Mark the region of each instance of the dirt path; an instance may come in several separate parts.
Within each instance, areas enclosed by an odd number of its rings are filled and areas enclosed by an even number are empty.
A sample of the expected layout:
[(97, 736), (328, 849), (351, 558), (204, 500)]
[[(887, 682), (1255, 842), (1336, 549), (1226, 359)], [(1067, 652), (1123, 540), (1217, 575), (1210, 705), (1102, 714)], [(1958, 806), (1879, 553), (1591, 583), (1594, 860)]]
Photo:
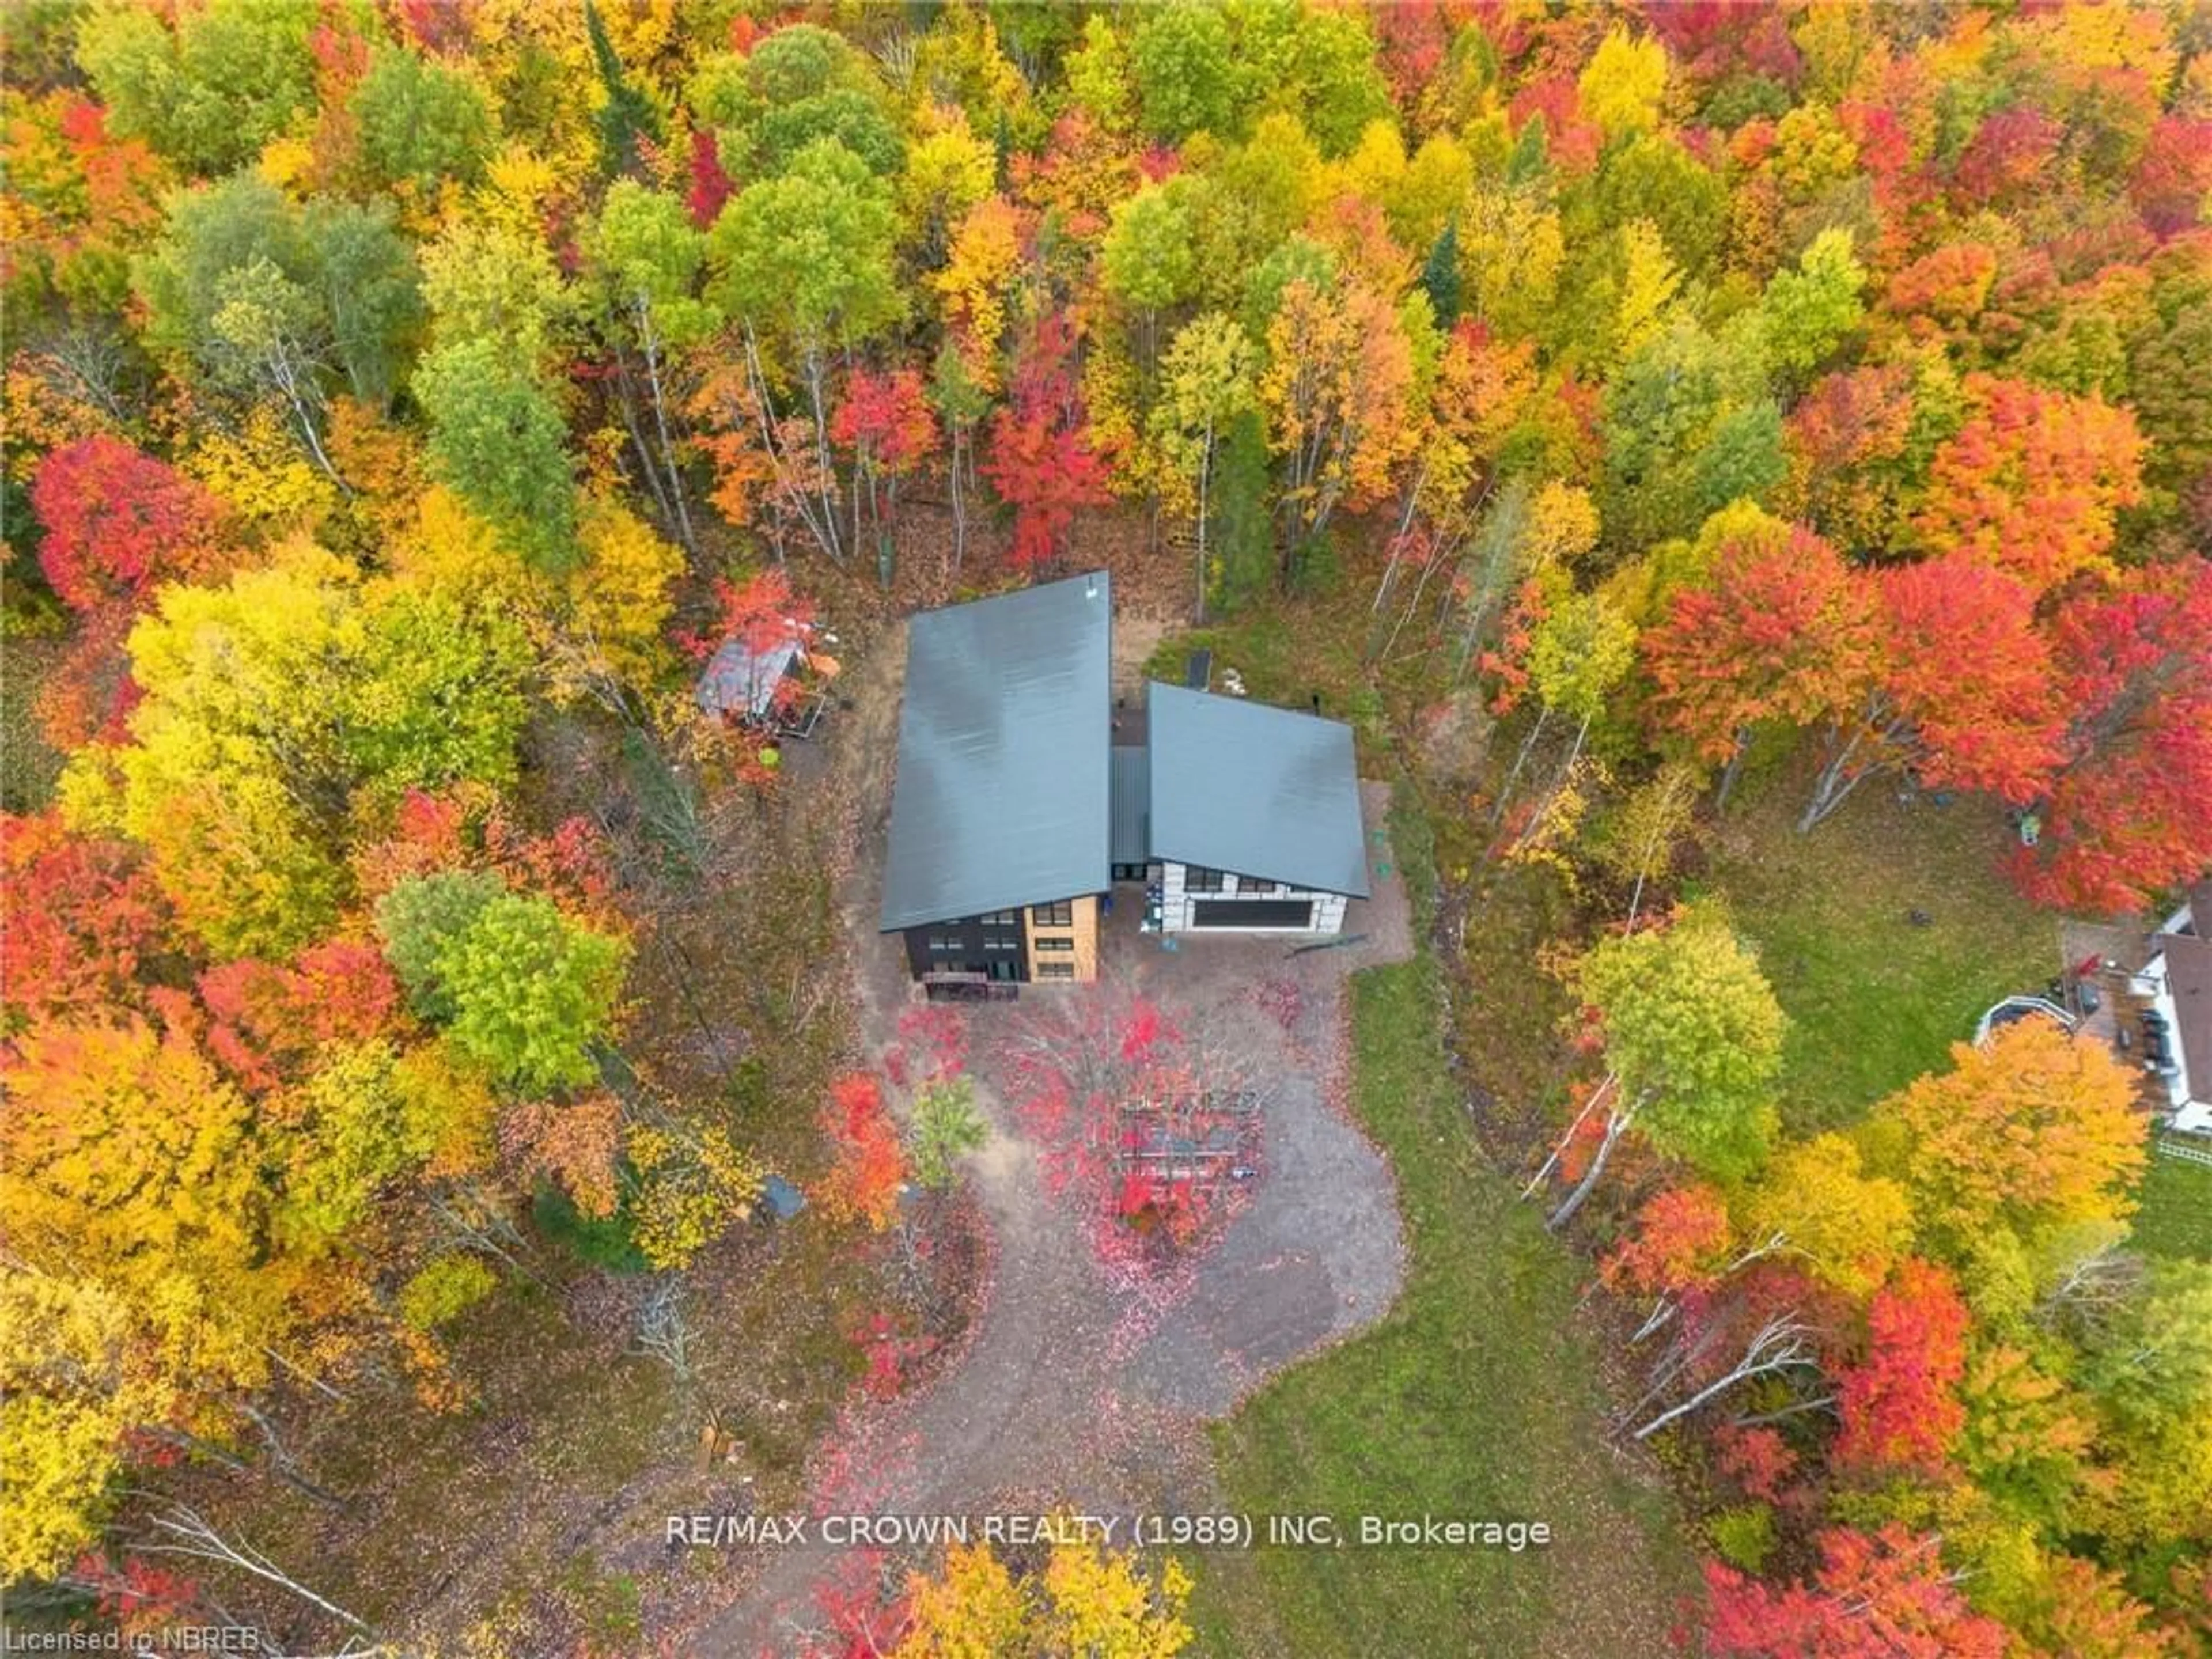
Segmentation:
[[(1202, 1425), (1282, 1365), (1379, 1317), (1402, 1282), (1403, 1249), (1389, 1166), (1334, 1104), (1341, 1061), (1342, 982), (1349, 970), (1407, 953), (1404, 894), (1394, 874), (1377, 877), (1376, 899), (1355, 908), (1347, 932), (1369, 935), (1359, 945), (1288, 957), (1281, 942), (1193, 940), (1170, 954), (1119, 916), (1106, 941), (1109, 965), (1176, 1014), (1245, 1023), (1243, 1036), (1280, 1057), (1261, 1129), (1264, 1177), (1220, 1238), (1189, 1271), (1138, 1280), (1099, 1264), (1069, 1199), (1049, 1192), (1037, 1152), (992, 1089), (977, 1088), (994, 1133), (971, 1169), (995, 1258), (965, 1346), (925, 1389), (860, 1413), (821, 1461), (811, 1499), (813, 1514), (984, 1516), (1068, 1504), (1086, 1514), (1206, 1508), (1214, 1486)], [(819, 1540), (785, 1547), (734, 1546), (722, 1572), (744, 1583), (732, 1603), (686, 1641), (685, 1650), (718, 1656), (789, 1655), (821, 1623), (814, 1593), (848, 1564)], [(849, 908), (865, 1028), (877, 1048), (890, 1043), (907, 1001), (895, 945), (873, 935), (873, 871), (879, 866), (880, 822), (866, 825)], [(1292, 988), (1273, 1015), (1260, 1011), (1251, 993), (1262, 981)], [(986, 1005), (969, 1016), (976, 1046), (1007, 1010)], [(1370, 825), (1380, 825), (1381, 791), (1370, 791)]]

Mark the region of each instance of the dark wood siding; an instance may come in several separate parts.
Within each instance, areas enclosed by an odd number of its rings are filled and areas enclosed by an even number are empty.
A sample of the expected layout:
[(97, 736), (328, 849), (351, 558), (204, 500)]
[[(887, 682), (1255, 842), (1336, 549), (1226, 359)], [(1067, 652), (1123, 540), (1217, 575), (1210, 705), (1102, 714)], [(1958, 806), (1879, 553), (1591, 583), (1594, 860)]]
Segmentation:
[[(933, 969), (953, 969), (990, 974), (1014, 983), (1027, 981), (1027, 939), (1022, 912), (1016, 910), (1009, 922), (988, 924), (981, 916), (964, 917), (906, 929), (903, 935), (911, 973), (917, 980)], [(995, 942), (1006, 948), (993, 948)]]

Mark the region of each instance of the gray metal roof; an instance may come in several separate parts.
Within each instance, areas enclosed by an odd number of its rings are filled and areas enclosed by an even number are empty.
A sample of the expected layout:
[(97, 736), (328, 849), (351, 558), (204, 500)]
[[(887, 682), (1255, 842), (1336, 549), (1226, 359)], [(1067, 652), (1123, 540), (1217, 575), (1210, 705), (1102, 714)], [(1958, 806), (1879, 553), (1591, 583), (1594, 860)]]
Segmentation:
[(1152, 856), (1310, 889), (1365, 897), (1370, 891), (1352, 730), (1339, 721), (1153, 681), (1148, 687), (1151, 769), (1151, 850)]
[(1105, 573), (1094, 573), (916, 616), (910, 623), (881, 924), (884, 931), (1104, 890), (1109, 885), (1110, 583)]
[(699, 708), (709, 714), (741, 713), (757, 717), (765, 714), (775, 698), (779, 684), (801, 653), (796, 640), (776, 642), (755, 651), (742, 637), (733, 635), (718, 647), (698, 682), (695, 694)]
[(1141, 745), (1117, 745), (1112, 749), (1110, 856), (1114, 865), (1139, 865), (1149, 862), (1150, 775), (1148, 750)]

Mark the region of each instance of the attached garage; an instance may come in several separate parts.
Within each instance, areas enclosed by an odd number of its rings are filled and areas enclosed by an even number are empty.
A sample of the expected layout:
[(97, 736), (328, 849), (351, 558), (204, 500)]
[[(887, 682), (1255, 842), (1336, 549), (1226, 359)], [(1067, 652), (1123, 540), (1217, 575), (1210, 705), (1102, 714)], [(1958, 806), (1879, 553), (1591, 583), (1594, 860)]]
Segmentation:
[(1192, 924), (1194, 928), (1311, 930), (1314, 904), (1311, 900), (1200, 900), (1194, 902)]

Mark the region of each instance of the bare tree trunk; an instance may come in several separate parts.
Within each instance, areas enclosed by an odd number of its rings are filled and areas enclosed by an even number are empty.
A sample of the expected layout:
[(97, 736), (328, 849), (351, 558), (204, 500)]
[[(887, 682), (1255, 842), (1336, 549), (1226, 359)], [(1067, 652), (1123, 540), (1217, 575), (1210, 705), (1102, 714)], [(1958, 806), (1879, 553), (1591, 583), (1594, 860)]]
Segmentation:
[(116, 426), (128, 429), (132, 422), (118, 391), (124, 361), (112, 337), (72, 324), (47, 349), (44, 356), (75, 380), (82, 396), (98, 406)]
[(678, 1382), (689, 1382), (692, 1374), (690, 1346), (691, 1328), (684, 1308), (681, 1280), (673, 1274), (661, 1276), (649, 1290), (639, 1314), (638, 1334), (634, 1351), (654, 1358), (667, 1366)]
[(282, 352), (272, 355), (270, 364), (271, 378), (285, 398), (317, 465), (349, 499), (355, 494), (325, 449), (296, 368)]
[(1847, 775), (1846, 768), (1859, 747), (1863, 733), (1856, 733), (1832, 756), (1817, 777), (1814, 788), (1796, 826), (1801, 834), (1810, 830), (1838, 808), (1868, 773), (1866, 769)]
[(870, 509), (875, 521), (877, 541), (877, 559), (879, 584), (888, 590), (895, 574), (896, 555), (894, 531), (897, 520), (897, 501), (899, 475), (893, 473), (884, 482), (872, 476), (870, 482)]
[(806, 383), (814, 428), (815, 447), (818, 472), (817, 489), (820, 495), (824, 523), (829, 533), (828, 549), (836, 562), (843, 563), (844, 550), (838, 544), (836, 531), (836, 484), (834, 460), (829, 441), (823, 368), (819, 350), (810, 347), (806, 353)]
[(1501, 822), (1506, 806), (1511, 797), (1511, 791), (1525, 765), (1531, 751), (1545, 729), (1551, 711), (1548, 705), (1540, 705), (1539, 718), (1522, 745), (1514, 764), (1493, 807), (1491, 822), (1493, 828)]
[(676, 524), (675, 514), (660, 476), (660, 467), (637, 420), (629, 370), (619, 347), (615, 353), (619, 391), (616, 400), (621, 408), (623, 422), (646, 480), (654, 497), (662, 523), (672, 528)]
[(637, 301), (641, 343), (645, 359), (653, 413), (660, 446), (661, 465), (666, 475), (668, 494), (675, 505), (675, 523), (686, 552), (696, 552), (696, 539), (680, 472), (674, 453), (659, 363), (657, 333), (653, 325), (649, 307), (641, 295)]
[(1541, 822), (1546, 811), (1569, 783), (1584, 744), (1594, 714), (1586, 714), (1581, 722), (1569, 755), (1551, 783), (1543, 793), (1515, 843), (1515, 850), (1527, 843)]
[[(749, 319), (744, 324), (745, 356), (749, 390), (763, 447), (775, 474), (775, 488), (834, 563), (843, 564), (837, 526), (837, 507), (833, 496), (828, 499), (826, 513), (819, 493), (824, 488), (834, 489), (834, 476), (811, 491), (801, 489), (792, 475), (793, 460), (777, 434), (774, 406), (759, 357), (757, 341)], [(780, 531), (775, 538), (780, 563), (783, 557)], [(827, 441), (823, 438), (817, 413), (817, 443)]]
[(289, 1448), (285, 1446), (267, 1417), (249, 1402), (240, 1402), (239, 1408), (261, 1435), (269, 1454), (268, 1469), (288, 1485), (316, 1501), (334, 1508), (344, 1508), (349, 1500), (324, 1486), (301, 1472)]
[(1524, 1200), (1534, 1195), (1557, 1165), (1565, 1148), (1589, 1115), (1618, 1083), (1617, 1073), (1608, 1073), (1586, 1101), (1572, 1123), (1524, 1188), (1520, 1196)]
[(1882, 767), (1886, 756), (1878, 751), (1872, 763), (1850, 770), (1851, 763), (1870, 737), (1884, 750), (1905, 730), (1908, 722), (1876, 696), (1871, 696), (1849, 740), (1836, 747), (1841, 734), (1840, 724), (1832, 728), (1829, 740), (1832, 754), (1817, 779), (1814, 793), (1797, 824), (1800, 833), (1808, 831), (1837, 810), (1862, 781)]
[(1214, 439), (1212, 417), (1209, 412), (1202, 443), (1198, 505), (1196, 594), (1195, 620), (1201, 625), (1206, 620), (1207, 576), (1207, 541), (1210, 475)]
[(1652, 833), (1637, 854), (1637, 872), (1626, 918), (1626, 925), (1632, 930), (1640, 910), (1641, 896), (1663, 840), (1667, 838), (1667, 821), (1680, 781), (1679, 777), (1670, 777), (1654, 816)]
[(1641, 1103), (1640, 1098), (1626, 1110), (1609, 1115), (1603, 1137), (1588, 1170), (1569, 1196), (1545, 1222), (1546, 1231), (1556, 1232), (1565, 1226), (1582, 1207), (1601, 1176), (1619, 1139), (1633, 1118)]
[(1808, 1412), (1829, 1409), (1838, 1405), (1836, 1395), (1822, 1395), (1813, 1399), (1796, 1402), (1773, 1411), (1748, 1416), (1740, 1415), (1730, 1419), (1730, 1426), (1741, 1428), (1762, 1425), (1781, 1421)]
[(949, 473), (954, 532), (953, 574), (957, 579), (963, 562), (966, 526), (965, 498), (962, 477), (962, 456), (967, 442), (964, 423), (948, 422), (951, 428), (952, 441)]
[(1414, 476), (1407, 487), (1398, 527), (1390, 543), (1390, 550), (1385, 569), (1378, 581), (1374, 599), (1370, 605), (1370, 615), (1379, 615), (1395, 585), (1395, 580), (1421, 488), (1425, 480), (1428, 465), (1425, 455)]
[(264, 1345), (262, 1350), (265, 1356), (301, 1382), (333, 1401), (343, 1403), (348, 1400), (348, 1395), (327, 1382), (306, 1370), (272, 1346)]
[[(1639, 1344), (1669, 1322), (1680, 1310), (1680, 1305), (1671, 1294), (1664, 1294), (1658, 1300), (1649, 1315), (1631, 1338), (1632, 1344)], [(1750, 1262), (1771, 1253), (1781, 1247), (1785, 1241), (1784, 1234), (1776, 1232), (1762, 1243), (1741, 1253), (1714, 1276), (1714, 1283), (1723, 1281)]]
[[(1387, 659), (1403, 629), (1418, 613), (1426, 588), (1436, 572), (1456, 556), (1461, 538), (1455, 532), (1450, 538), (1432, 546), (1418, 580), (1413, 593), (1384, 643), (1378, 659)], [(1439, 610), (1439, 627), (1444, 611)], [(1455, 668), (1454, 684), (1461, 670)]]
[(535, 1284), (549, 1288), (548, 1282), (524, 1260), (500, 1241), (502, 1234), (519, 1247), (522, 1238), (509, 1224), (487, 1224), (486, 1218), (496, 1214), (471, 1191), (467, 1195), (477, 1204), (477, 1214), (465, 1214), (443, 1197), (434, 1195), (429, 1201), (433, 1211), (461, 1245), (496, 1259)]
[(1740, 1382), (1811, 1363), (1811, 1352), (1804, 1340), (1808, 1331), (1790, 1314), (1773, 1316), (1751, 1338), (1740, 1358), (1729, 1371), (1675, 1406), (1658, 1414), (1633, 1432), (1635, 1439), (1642, 1440)]
[(139, 1544), (139, 1553), (185, 1557), (234, 1567), (289, 1593), (366, 1634), (372, 1629), (364, 1620), (313, 1591), (279, 1568), (264, 1554), (244, 1542), (234, 1544), (222, 1538), (205, 1518), (186, 1505), (173, 1502), (150, 1522), (161, 1540)]
[(1715, 812), (1724, 812), (1729, 800), (1740, 775), (1747, 752), (1747, 738), (1746, 733), (1739, 732), (1721, 778), (1715, 801)]
[(855, 455), (851, 483), (851, 517), (852, 531), (851, 545), (856, 551), (865, 545), (862, 506), (863, 476), (866, 470), (863, 452)]

